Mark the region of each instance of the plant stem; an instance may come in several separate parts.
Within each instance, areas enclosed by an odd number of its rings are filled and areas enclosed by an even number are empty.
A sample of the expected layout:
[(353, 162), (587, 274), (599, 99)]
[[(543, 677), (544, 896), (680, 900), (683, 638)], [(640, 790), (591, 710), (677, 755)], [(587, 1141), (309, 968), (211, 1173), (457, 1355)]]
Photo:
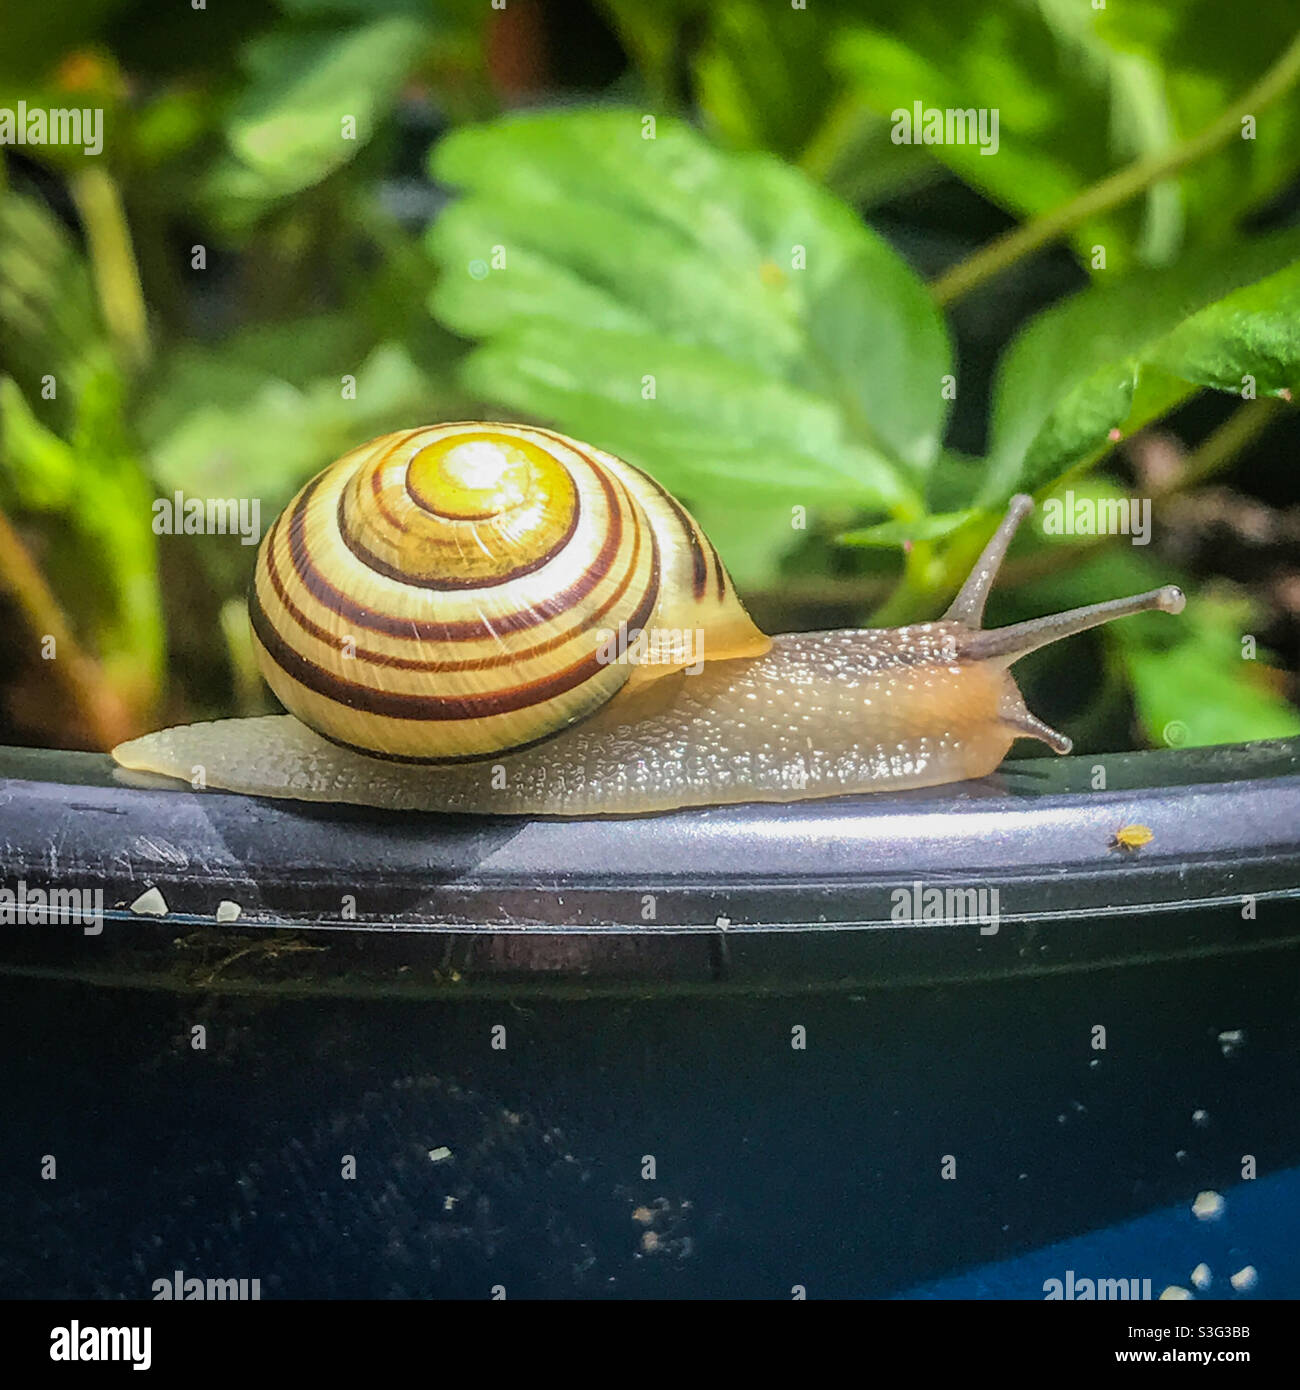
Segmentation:
[[(926, 555), (924, 566), (908, 564), (903, 577), (881, 607), (872, 616), (872, 622), (881, 625), (914, 619), (935, 594), (946, 595), (956, 591), (996, 524), (997, 517), (977, 517), (949, 537), (938, 559)], [(1284, 402), (1272, 396), (1244, 403), (1191, 453), (1182, 473), (1163, 488), (1153, 492), (1153, 497), (1165, 497), (1188, 490), (1231, 464), (1234, 459), (1273, 423), (1284, 410)], [(1109, 443), (1079, 461), (1040, 492), (1040, 497), (1057, 491), (1098, 464), (1113, 449)], [(1006, 570), (1008, 586), (1015, 567), (1009, 563)], [(1090, 547), (1080, 546), (1077, 553), (1081, 559)]]
[(1248, 93), (1201, 132), (1157, 154), (1138, 160), (1085, 190), (1074, 199), (991, 242), (931, 282), (931, 291), (938, 305), (948, 305), (1004, 271), (1029, 254), (1069, 232), (1081, 224), (1131, 200), (1146, 189), (1221, 148), (1240, 131), (1243, 117), (1257, 115), (1287, 92), (1300, 77), (1300, 39), (1299, 35)]
[(820, 182), (825, 183), (859, 128), (863, 118), (865, 108), (854, 92), (848, 91), (843, 93), (832, 102), (824, 118), (798, 156), (797, 164), (808, 176)]
[(47, 664), (97, 745), (107, 749), (138, 732), (129, 709), (106, 680), (98, 664), (80, 648), (55, 597), (20, 536), (6, 515), (0, 510), (0, 589), (11, 594), (37, 642), (52, 641), (54, 654)]
[(150, 355), (147, 314), (131, 237), (116, 183), (106, 171), (93, 167), (73, 174), (69, 182), (86, 233), (99, 301), (108, 328), (126, 364), (133, 368), (145, 365)]
[(936, 558), (936, 543), (932, 541), (914, 541), (906, 552), (903, 576), (882, 604), (872, 612), (870, 621), (873, 626), (892, 626), (912, 620), (925, 611), (925, 607), (940, 585), (943, 562)]

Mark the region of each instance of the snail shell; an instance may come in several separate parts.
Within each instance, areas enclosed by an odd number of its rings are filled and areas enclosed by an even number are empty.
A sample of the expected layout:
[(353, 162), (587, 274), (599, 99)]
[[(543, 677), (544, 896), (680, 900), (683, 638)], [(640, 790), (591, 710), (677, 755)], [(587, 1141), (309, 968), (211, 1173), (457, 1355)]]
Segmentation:
[[(528, 747), (592, 715), (629, 683), (692, 665), (701, 653), (711, 660), (762, 655), (771, 643), (750, 621), (713, 546), (683, 507), (646, 474), (608, 454), (546, 430), (501, 424), (451, 423), (391, 434), (352, 451), (307, 484), (273, 525), (260, 547), (249, 607), (257, 653), (266, 680), (289, 712), (330, 740), (373, 756), (439, 762), (495, 756)], [(615, 650), (636, 646), (635, 659), (608, 659)]]

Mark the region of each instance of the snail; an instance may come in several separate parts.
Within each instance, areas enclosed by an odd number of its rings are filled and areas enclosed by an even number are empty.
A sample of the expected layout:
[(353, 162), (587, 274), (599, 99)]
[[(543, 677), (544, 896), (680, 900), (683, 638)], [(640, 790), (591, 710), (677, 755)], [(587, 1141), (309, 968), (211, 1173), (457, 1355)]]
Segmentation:
[(981, 629), (985, 601), (1016, 527), (1034, 504), (1018, 495), (942, 620), (901, 627), (765, 636), (749, 618), (715, 549), (687, 511), (649, 475), (610, 454), (543, 428), (463, 421), (390, 434), (350, 452), (304, 486), (261, 541), (249, 602), (254, 643), (264, 676), (290, 714), (189, 725), (137, 738), (113, 750), (120, 766), (252, 795), (444, 812), (579, 815), (634, 813), (730, 802), (775, 801), (928, 786), (990, 774), (1019, 737), (1032, 737), (1065, 754), (1071, 741), (1028, 712), (1008, 667), (1026, 653), (1087, 628), (1145, 610), (1182, 611), (1184, 595), (1174, 586), (993, 630)]

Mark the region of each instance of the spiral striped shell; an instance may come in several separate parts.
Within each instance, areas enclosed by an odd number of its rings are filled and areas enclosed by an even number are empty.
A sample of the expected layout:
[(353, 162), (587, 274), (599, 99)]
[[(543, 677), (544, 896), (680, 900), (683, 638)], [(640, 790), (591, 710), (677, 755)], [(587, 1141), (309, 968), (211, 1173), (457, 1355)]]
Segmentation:
[[(617, 458), (545, 429), (468, 421), (386, 435), (347, 454), (308, 483), (277, 519), (259, 549), (249, 606), (256, 647), (266, 680), (288, 710), (325, 737), (366, 753), (405, 760), (438, 762), (496, 756), (536, 743), (595, 713), (626, 686), (706, 660), (762, 655), (771, 643), (749, 620), (711, 543), (681, 505), (644, 473)], [(702, 634), (688, 646), (653, 639), (660, 633)], [(637, 663), (617, 658), (644, 631)], [(623, 634), (626, 641), (611, 648), (610, 634)]]

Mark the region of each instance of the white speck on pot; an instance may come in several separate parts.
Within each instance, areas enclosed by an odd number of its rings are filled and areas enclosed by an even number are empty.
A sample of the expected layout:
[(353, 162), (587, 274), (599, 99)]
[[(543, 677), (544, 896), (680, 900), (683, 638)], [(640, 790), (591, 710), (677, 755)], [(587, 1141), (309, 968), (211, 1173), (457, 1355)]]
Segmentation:
[(138, 897), (130, 906), (130, 910), (138, 915), (164, 916), (168, 914), (169, 909), (160, 891), (155, 887), (149, 889)]
[(452, 1157), (452, 1151), (447, 1146), (442, 1146), (428, 1151), (428, 1156), (431, 1161), (436, 1163), (444, 1161)]
[(1226, 1057), (1234, 1055), (1241, 1050), (1247, 1038), (1243, 1029), (1223, 1030), (1218, 1035), (1218, 1041), (1222, 1054)]
[(1203, 1109), (1198, 1109), (1192, 1113), (1192, 1122), (1199, 1127), (1207, 1127), (1210, 1121), (1209, 1112)]
[(1258, 1274), (1254, 1267), (1248, 1265), (1234, 1274), (1230, 1278), (1231, 1285), (1237, 1292), (1248, 1292), (1254, 1289), (1258, 1282)]
[(1163, 1290), (1159, 1297), (1159, 1301), (1185, 1301), (1193, 1298), (1191, 1291), (1181, 1286), (1169, 1286)]
[(1193, 1214), (1200, 1220), (1216, 1220), (1221, 1216), (1226, 1206), (1225, 1200), (1218, 1192), (1204, 1191), (1198, 1194), (1192, 1206)]
[(216, 920), (223, 923), (234, 922), (241, 916), (242, 910), (239, 904), (229, 900), (222, 900), (218, 905), (216, 913)]
[(1209, 1288), (1212, 1281), (1212, 1275), (1208, 1266), (1202, 1261), (1192, 1272), (1190, 1277), (1192, 1283), (1197, 1290), (1203, 1291)]

